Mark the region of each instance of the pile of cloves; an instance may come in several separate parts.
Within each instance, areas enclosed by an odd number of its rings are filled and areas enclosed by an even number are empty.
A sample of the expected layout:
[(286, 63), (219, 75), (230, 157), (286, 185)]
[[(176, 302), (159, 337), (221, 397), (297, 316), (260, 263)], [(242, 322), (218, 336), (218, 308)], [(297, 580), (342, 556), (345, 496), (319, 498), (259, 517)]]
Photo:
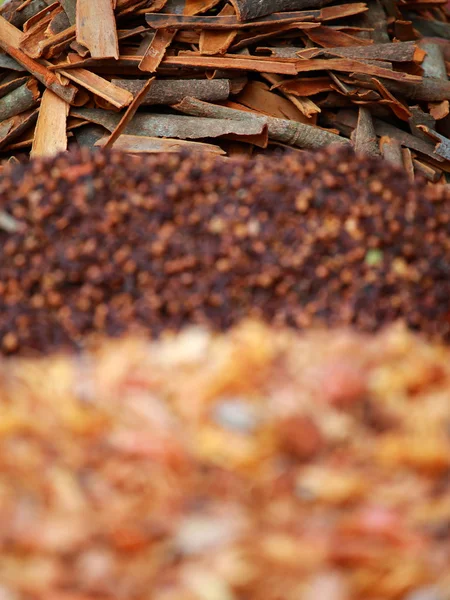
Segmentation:
[(261, 318), (269, 323), (294, 327), (355, 325), (360, 330), (373, 331), (400, 318), (411, 328), (445, 340), (450, 339), (449, 301), (450, 293), (450, 192), (444, 187), (431, 187), (421, 180), (412, 186), (406, 175), (383, 161), (355, 156), (351, 150), (331, 148), (320, 152), (301, 155), (289, 152), (278, 157), (240, 158), (226, 161), (210, 155), (182, 154), (130, 157), (124, 154), (82, 151), (63, 154), (51, 160), (37, 159), (26, 165), (8, 166), (0, 182), (0, 200), (5, 224), (0, 233), (0, 342), (3, 353), (45, 352), (58, 347), (78, 348), (97, 334), (115, 335), (138, 328), (157, 336), (195, 322), (223, 330), (246, 317)]

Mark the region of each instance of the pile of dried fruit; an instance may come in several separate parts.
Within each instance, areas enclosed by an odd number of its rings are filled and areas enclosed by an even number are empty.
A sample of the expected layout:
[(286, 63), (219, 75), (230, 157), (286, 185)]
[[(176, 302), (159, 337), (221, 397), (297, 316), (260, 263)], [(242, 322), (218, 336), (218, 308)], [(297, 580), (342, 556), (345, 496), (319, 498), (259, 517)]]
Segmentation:
[(446, 0), (377, 0), (338, 2), (331, 0), (93, 0), (11, 0), (0, 13), (0, 151), (6, 157), (25, 152), (37, 156), (53, 154), (71, 144), (111, 146), (133, 153), (176, 151), (185, 146), (217, 154), (250, 154), (275, 143), (312, 150), (333, 143), (350, 144), (370, 155), (380, 155), (406, 169), (411, 177), (422, 172), (431, 182), (445, 181), (450, 169), (450, 83), (448, 79), (450, 48), (450, 22)]
[(111, 342), (92, 355), (38, 359), (12, 359), (0, 363), (0, 597), (18, 600), (117, 600), (123, 598), (162, 600), (275, 600), (295, 598), (305, 600), (447, 600), (450, 596), (450, 402), (450, 350), (430, 346), (398, 327), (369, 338), (346, 332), (302, 335), (286, 331), (276, 333), (251, 322), (218, 337), (194, 328), (171, 340), (154, 343), (127, 340)]
[(45, 351), (64, 345), (78, 347), (93, 333), (115, 335), (133, 327), (143, 327), (154, 335), (191, 323), (208, 324), (223, 330), (247, 315), (302, 328), (319, 323), (331, 326), (352, 324), (367, 332), (401, 318), (412, 328), (446, 340), (450, 337), (449, 301), (450, 293), (450, 192), (443, 187), (409, 183), (406, 175), (382, 161), (355, 157), (350, 150), (331, 149), (314, 154), (289, 153), (279, 158), (235, 159), (227, 161), (208, 155), (166, 155), (130, 158), (120, 153), (67, 153), (49, 161), (38, 159), (24, 166), (8, 166), (0, 182), (3, 230), (0, 234), (0, 344), (3, 352)]

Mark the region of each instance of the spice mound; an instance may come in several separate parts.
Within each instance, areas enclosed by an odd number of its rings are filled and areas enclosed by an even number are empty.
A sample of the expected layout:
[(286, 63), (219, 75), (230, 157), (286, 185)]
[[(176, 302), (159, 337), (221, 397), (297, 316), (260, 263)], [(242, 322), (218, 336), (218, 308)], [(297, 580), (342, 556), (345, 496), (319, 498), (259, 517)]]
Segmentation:
[(411, 184), (404, 173), (377, 159), (356, 157), (350, 150), (335, 147), (316, 153), (225, 160), (210, 155), (182, 154), (131, 157), (120, 153), (90, 153), (84, 150), (61, 155), (52, 160), (36, 159), (25, 165), (7, 166), (0, 180), (2, 227), (0, 234), (0, 345), (3, 353), (46, 351), (63, 346), (78, 348), (98, 334), (116, 335), (141, 327), (155, 336), (190, 324), (206, 324), (222, 331), (245, 317), (261, 318), (272, 324), (303, 328), (319, 324), (330, 326), (353, 325), (362, 331), (373, 331), (400, 318), (411, 328), (445, 340), (450, 339), (450, 192), (441, 186), (431, 187), (421, 180)]
[(172, 338), (153, 342), (129, 338), (100, 345), (94, 352), (29, 359), (14, 358), (0, 362), (0, 483), (0, 591), (3, 598), (19, 600), (82, 600), (131, 598), (154, 600), (276, 600), (292, 598), (303, 600), (447, 600), (450, 592), (450, 436), (450, 349), (431, 345), (398, 326), (373, 336), (346, 331), (297, 333), (291, 330), (272, 330), (256, 322), (246, 322), (224, 334), (213, 334), (202, 328), (191, 328)]

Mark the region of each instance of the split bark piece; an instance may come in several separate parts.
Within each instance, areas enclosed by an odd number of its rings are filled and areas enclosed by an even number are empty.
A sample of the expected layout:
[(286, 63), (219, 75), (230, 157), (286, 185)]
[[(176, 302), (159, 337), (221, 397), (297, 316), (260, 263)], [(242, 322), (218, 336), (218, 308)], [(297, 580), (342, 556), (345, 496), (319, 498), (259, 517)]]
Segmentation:
[(370, 75), (391, 80), (410, 83), (422, 83), (422, 77), (403, 72), (395, 71), (380, 67), (373, 64), (369, 64), (350, 59), (339, 59), (326, 60), (320, 59), (313, 59), (299, 60), (295, 65), (297, 73), (330, 70), (341, 72), (354, 73), (361, 73), (365, 75)]
[(353, 16), (360, 15), (364, 14), (368, 9), (366, 2), (352, 2), (352, 3), (333, 6), (327, 6), (321, 9), (318, 19), (322, 23), (335, 20)]
[(320, 24), (310, 21), (298, 22), (286, 24), (280, 26), (263, 28), (255, 31), (251, 29), (249, 33), (239, 31), (235, 41), (230, 49), (234, 52), (255, 44), (264, 40), (268, 40), (275, 37), (282, 37), (288, 34), (303, 31), (318, 27)]
[(366, 58), (376, 60), (380, 60), (396, 62), (412, 62), (417, 60), (419, 63), (424, 53), (419, 50), (415, 42), (405, 42), (378, 44), (371, 44), (369, 39), (369, 45), (364, 45), (344, 47), (337, 47), (315, 48), (300, 50), (297, 49), (297, 56), (307, 59), (310, 58), (317, 58), (321, 56), (339, 56), (354, 59), (361, 59)]
[(389, 43), (390, 39), (387, 28), (387, 21), (385, 12), (383, 6), (379, 0), (367, 0), (368, 10), (363, 19), (365, 23), (372, 29), (371, 38), (377, 43)]
[(40, 93), (37, 85), (37, 81), (33, 78), (29, 78), (27, 82), (9, 93), (0, 99), (0, 122), (10, 118), (34, 107), (37, 103), (40, 97)]
[[(168, 15), (155, 13), (146, 15), (147, 24), (153, 29), (160, 30), (174, 29), (181, 30), (183, 29), (194, 30), (198, 29), (202, 31), (213, 30), (231, 30), (244, 29), (248, 28), (249, 24), (240, 22), (236, 16), (188, 16)], [(316, 17), (320, 17), (320, 13), (317, 11), (304, 11), (292, 12), (281, 14), (274, 14), (257, 21), (251, 23), (251, 28), (265, 27), (312, 20)]]
[(146, 72), (153, 73), (155, 72), (161, 63), (165, 55), (167, 49), (172, 42), (176, 34), (176, 30), (172, 29), (162, 29), (157, 31), (152, 39), (149, 43), (148, 47), (139, 65), (139, 69)]
[[(173, 139), (164, 139), (153, 137), (121, 134), (118, 138), (114, 146), (116, 150), (131, 153), (158, 153), (162, 152), (169, 153), (178, 153), (185, 149), (193, 151), (210, 153), (218, 155), (223, 155), (226, 153), (218, 146), (211, 144)], [(95, 143), (96, 147), (108, 148), (108, 138), (103, 138)]]
[(349, 141), (335, 134), (317, 127), (287, 120), (270, 117), (262, 117), (254, 113), (222, 106), (211, 104), (191, 98), (185, 98), (182, 102), (174, 106), (175, 109), (186, 114), (199, 117), (207, 117), (215, 119), (230, 119), (243, 121), (249, 124), (253, 121), (266, 124), (268, 128), (269, 138), (290, 145), (306, 149), (314, 149), (326, 146), (333, 143), (349, 144)]
[(76, 129), (75, 129), (74, 133), (76, 140), (80, 147), (87, 147), (92, 149), (98, 141), (105, 137), (106, 130), (102, 127), (94, 124), (89, 124)]
[(412, 134), (424, 140), (429, 141), (428, 135), (422, 130), (417, 126), (424, 125), (430, 129), (434, 129), (436, 124), (435, 120), (430, 114), (426, 113), (418, 106), (413, 106), (415, 107), (410, 107), (411, 115), (408, 121), (410, 128)]
[(401, 143), (398, 139), (387, 136), (382, 136), (380, 140), (380, 149), (384, 159), (394, 165), (398, 167), (403, 167), (403, 159)]
[(418, 128), (428, 135), (431, 140), (435, 143), (435, 152), (438, 156), (450, 161), (450, 140), (436, 131), (429, 128), (424, 125), (418, 125)]
[(76, 10), (77, 0), (59, 0), (60, 3), (67, 17), (70, 24), (71, 25), (75, 25), (76, 23)]
[(58, 77), (43, 65), (30, 58), (19, 49), (23, 34), (16, 28), (2, 17), (0, 15), (0, 47), (20, 64), (38, 80), (64, 100), (69, 103), (73, 102), (77, 92), (77, 88), (69, 84), (63, 85)]
[(39, 41), (32, 47), (29, 45), (24, 49), (30, 58), (40, 58), (38, 57), (52, 58), (59, 55), (63, 51), (72, 43), (74, 43), (76, 31), (75, 25), (51, 36), (45, 37)]
[[(310, 124), (316, 125), (316, 119), (311, 123), (311, 119), (321, 112), (320, 107), (307, 97), (291, 94), (282, 90), (279, 91), (307, 118)], [(275, 74), (262, 73), (262, 77), (271, 84), (270, 90), (276, 89), (276, 85), (282, 82), (282, 77)]]
[[(420, 81), (415, 83), (401, 82), (382, 78), (381, 76), (380, 80), (387, 89), (394, 94), (399, 95), (414, 101), (437, 102), (450, 98), (450, 82), (446, 80), (439, 80), (432, 78), (424, 78)], [(359, 83), (368, 85), (370, 88), (374, 85), (371, 81), (370, 77), (362, 73), (357, 73), (353, 76)]]
[[(166, 53), (177, 33), (177, 29), (165, 28), (157, 31), (149, 43), (143, 58), (138, 66), (141, 71), (152, 73), (156, 72), (162, 61)], [(181, 12), (187, 17), (193, 16), (210, 8), (217, 4), (217, 0), (201, 1), (192, 2), (183, 2), (180, 6)]]
[(74, 82), (78, 84), (107, 101), (114, 106), (120, 109), (126, 107), (132, 102), (133, 98), (132, 94), (126, 90), (115, 86), (115, 85), (92, 72), (81, 68), (75, 68), (70, 70), (61, 69), (58, 72)]
[[(230, 31), (223, 32), (223, 31), (207, 30), (201, 31), (199, 42), (199, 50), (202, 55), (210, 55), (225, 54), (228, 50), (235, 39), (238, 32), (237, 28)], [(227, 4), (219, 14), (219, 17), (226, 16), (230, 16), (234, 15), (234, 9), (231, 5)]]
[(38, 109), (26, 111), (7, 120), (0, 123), (0, 149), (1, 149), (19, 137), (24, 132), (36, 122), (38, 115)]
[(296, 96), (313, 96), (320, 93), (330, 91), (332, 88), (332, 83), (329, 77), (324, 77), (307, 78), (287, 80), (273, 85), (273, 89), (279, 89), (285, 93)]
[(1, 69), (5, 69), (17, 71), (23, 71), (25, 70), (23, 66), (21, 65), (11, 57), (8, 55), (0, 51), (0, 67)]
[(420, 46), (427, 53), (422, 63), (422, 68), (424, 73), (424, 77), (428, 77), (433, 78), (447, 80), (447, 72), (444, 58), (442, 50), (439, 45), (429, 41), (421, 41)]
[(253, 110), (264, 115), (278, 118), (287, 119), (304, 123), (308, 123), (308, 118), (296, 107), (286, 99), (270, 91), (267, 85), (258, 81), (253, 81), (248, 84), (241, 93), (237, 96), (236, 101)]
[[(219, 4), (220, 0), (183, 0), (184, 7), (182, 13), (186, 15), (191, 15), (204, 13)], [(168, 10), (168, 7), (166, 5), (166, 12), (175, 12), (172, 10)]]
[(402, 148), (402, 158), (403, 166), (407, 174), (410, 181), (414, 181), (415, 178), (414, 167), (411, 150), (407, 148)]
[(66, 124), (69, 111), (69, 105), (50, 90), (45, 90), (42, 99), (31, 152), (31, 156), (52, 156), (67, 149), (67, 137)]
[(47, 7), (47, 3), (46, 0), (32, 0), (26, 4), (23, 2), (19, 9), (15, 8), (14, 3), (11, 3), (11, 9), (7, 3), (3, 10), (3, 16), (12, 24), (16, 27), (22, 27), (24, 23)]
[(350, 35), (341, 31), (323, 25), (306, 32), (306, 36), (315, 44), (327, 48), (332, 48), (333, 46), (341, 48), (370, 45), (374, 42), (373, 41)]
[(114, 58), (118, 59), (119, 55), (118, 39), (115, 19), (111, 0), (77, 0), (76, 9), (76, 38), (78, 43), (88, 48), (93, 58)]
[[(251, 123), (227, 119), (202, 118), (194, 119), (185, 116), (148, 113), (149, 114), (136, 114), (131, 122), (126, 126), (124, 133), (132, 135), (141, 135), (153, 137), (163, 137), (185, 139), (213, 138), (233, 134), (239, 135), (243, 137), (262, 134), (267, 123), (263, 120), (258, 120)], [(110, 131), (114, 130), (120, 122), (121, 116), (106, 110), (83, 108), (73, 108), (71, 114), (97, 124), (101, 125)]]
[(42, 54), (37, 50), (40, 44), (44, 40), (48, 28), (54, 16), (63, 13), (62, 9), (59, 3), (53, 3), (48, 9), (36, 15), (35, 20), (36, 20), (35, 24), (26, 29), (25, 27), (29, 22), (26, 23), (24, 27), (24, 33), (19, 48), (32, 58), (37, 58)]
[(449, 116), (450, 112), (450, 100), (444, 100), (434, 103), (428, 103), (429, 114), (437, 121), (442, 120)]
[(380, 80), (374, 78), (373, 81), (382, 99), (379, 101), (379, 105), (389, 106), (392, 111), (396, 117), (403, 121), (407, 121), (411, 116), (411, 112), (407, 105), (400, 101), (393, 95), (390, 92), (383, 84)]
[(104, 148), (111, 148), (129, 123), (131, 122), (139, 107), (143, 102), (151, 87), (155, 78), (151, 78), (143, 84), (140, 91), (136, 95), (134, 99), (121, 119), (117, 126), (113, 131), (108, 139), (104, 144)]
[(354, 146), (356, 152), (369, 156), (380, 156), (380, 151), (378, 145), (377, 138), (371, 114), (368, 108), (360, 106), (358, 114), (358, 119), (356, 127), (352, 136), (352, 139)]
[(297, 75), (297, 70), (296, 65), (292, 63), (273, 61), (266, 61), (256, 58), (244, 58), (234, 55), (229, 55), (225, 57), (213, 57), (196, 55), (180, 56), (166, 57), (162, 63), (165, 66), (181, 66), (200, 67), (218, 69), (240, 70), (245, 71), (266, 72), (289, 75)]
[(421, 174), (427, 179), (433, 183), (435, 183), (439, 181), (442, 175), (442, 171), (434, 166), (417, 158), (413, 158), (413, 163), (415, 171)]
[(71, 24), (70, 23), (64, 10), (53, 17), (45, 33), (47, 35), (54, 35), (62, 32), (69, 28)]
[[(444, 160), (435, 153), (433, 144), (420, 139), (378, 118), (374, 118), (373, 120), (377, 136), (384, 137), (389, 137), (399, 141), (401, 145), (417, 151), (438, 161)], [(338, 112), (335, 119), (330, 120), (330, 124), (349, 134), (355, 128), (357, 121), (357, 117), (354, 111), (345, 109)]]
[[(230, 81), (226, 79), (183, 79), (179, 80), (163, 79), (159, 80), (155, 79), (153, 83), (142, 102), (143, 105), (168, 105), (175, 104), (182, 101), (184, 97), (189, 96), (202, 100), (213, 102), (226, 100), (230, 94)], [(134, 95), (142, 88), (142, 81), (138, 80), (122, 79), (112, 79), (112, 83), (116, 86), (127, 90)]]
[(15, 90), (27, 82), (29, 78), (26, 76), (21, 76), (18, 74), (13, 75), (15, 76), (10, 76), (4, 79), (2, 84), (0, 82), (0, 98), (2, 98), (11, 92)]
[(306, 8), (319, 8), (330, 2), (326, 0), (231, 0), (240, 21), (248, 21), (278, 12), (287, 11), (302, 10)]

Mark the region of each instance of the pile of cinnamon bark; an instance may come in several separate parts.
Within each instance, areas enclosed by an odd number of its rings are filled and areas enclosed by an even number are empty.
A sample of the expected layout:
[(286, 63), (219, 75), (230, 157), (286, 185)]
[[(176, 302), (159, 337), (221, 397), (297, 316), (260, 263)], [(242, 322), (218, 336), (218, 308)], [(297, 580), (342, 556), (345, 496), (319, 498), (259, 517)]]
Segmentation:
[(352, 144), (358, 152), (380, 156), (406, 169), (412, 179), (419, 172), (433, 183), (445, 183), (450, 169), (450, 17), (445, 0), (379, 0), (332, 2), (320, 0), (94, 0), (10, 0), (0, 12), (0, 159), (18, 160), (23, 156), (48, 156), (73, 146), (112, 147), (131, 153), (176, 152), (185, 147), (226, 156), (267, 152), (282, 146), (304, 151), (335, 144)]

